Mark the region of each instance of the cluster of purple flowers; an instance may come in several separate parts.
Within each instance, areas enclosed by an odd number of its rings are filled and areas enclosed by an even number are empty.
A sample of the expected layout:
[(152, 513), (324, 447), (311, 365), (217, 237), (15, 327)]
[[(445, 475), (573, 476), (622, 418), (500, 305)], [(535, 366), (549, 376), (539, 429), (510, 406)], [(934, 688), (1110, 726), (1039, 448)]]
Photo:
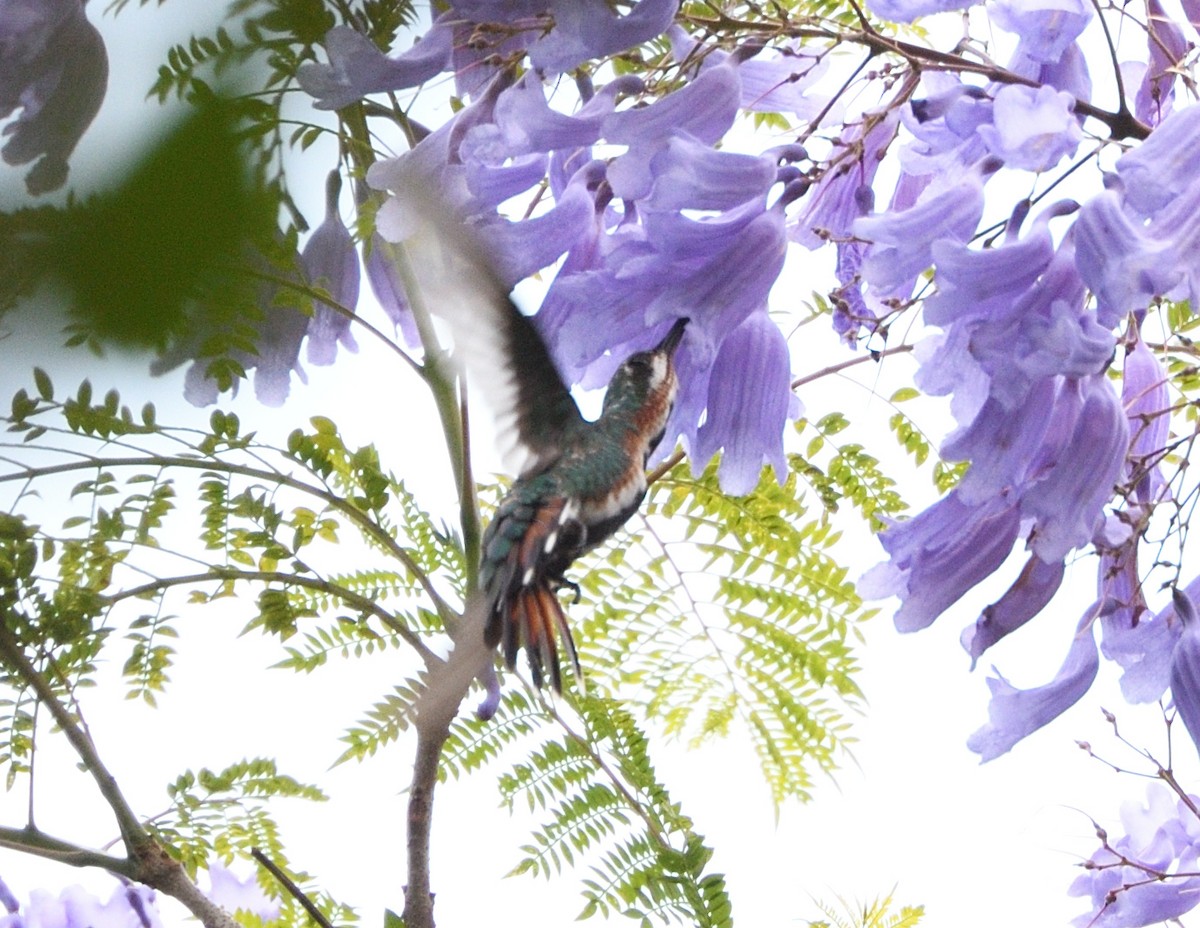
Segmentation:
[(69, 886), (56, 895), (45, 890), (34, 890), (25, 904), (20, 904), (7, 886), (0, 882), (0, 902), (6, 914), (0, 917), (1, 928), (162, 928), (162, 920), (155, 904), (155, 892), (137, 884), (118, 885), (105, 903), (78, 885)]

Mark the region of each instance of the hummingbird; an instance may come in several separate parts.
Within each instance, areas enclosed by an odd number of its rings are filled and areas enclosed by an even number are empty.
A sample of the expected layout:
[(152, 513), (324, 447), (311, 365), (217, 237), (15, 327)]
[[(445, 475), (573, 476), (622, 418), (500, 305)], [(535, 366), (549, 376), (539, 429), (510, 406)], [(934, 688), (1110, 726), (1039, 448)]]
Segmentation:
[[(585, 420), (533, 322), (515, 305), (476, 229), (452, 218), (418, 194), (409, 194), (419, 220), (406, 244), (410, 266), (432, 311), (450, 322), (455, 351), (472, 387), (493, 409), (500, 455), (517, 476), (483, 534), (479, 578), (484, 614), (482, 633), (489, 653), (498, 647), (508, 668), (513, 670), (523, 649), (535, 685), (563, 691), (559, 644), (580, 678), (578, 657), (559, 593), (564, 588), (579, 597), (579, 588), (565, 574), (577, 559), (612, 536), (636, 512), (647, 491), (646, 464), (663, 437), (679, 386), (673, 359), (689, 320), (677, 317), (653, 348), (631, 354), (618, 368), (608, 384), (598, 418)], [(484, 718), (495, 708), (479, 708)]]

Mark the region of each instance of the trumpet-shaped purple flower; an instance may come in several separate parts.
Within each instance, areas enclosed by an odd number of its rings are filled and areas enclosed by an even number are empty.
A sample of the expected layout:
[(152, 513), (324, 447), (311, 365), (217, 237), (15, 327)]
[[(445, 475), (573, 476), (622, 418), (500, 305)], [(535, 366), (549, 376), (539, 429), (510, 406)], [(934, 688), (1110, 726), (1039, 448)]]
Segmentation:
[(409, 348), (418, 348), (421, 343), (410, 305), (395, 263), (388, 253), (386, 241), (375, 232), (366, 250), (364, 260), (368, 282), (376, 299)]
[(1182, 633), (1175, 647), (1171, 663), (1170, 686), (1175, 707), (1195, 745), (1200, 749), (1200, 619), (1193, 601), (1184, 590), (1175, 589), (1173, 593), (1173, 603), (1176, 613), (1182, 621)]
[(1141, 217), (1152, 217), (1194, 185), (1197, 179), (1194, 154), (1200, 144), (1200, 107), (1193, 106), (1180, 109), (1162, 122), (1140, 145), (1123, 155), (1116, 164), (1128, 204)]
[(1091, 625), (1101, 605), (1096, 603), (1084, 613), (1065, 661), (1053, 680), (1042, 686), (1024, 690), (1014, 687), (997, 671), (987, 680), (993, 696), (989, 704), (989, 721), (968, 739), (968, 748), (979, 754), (983, 763), (1010, 751), (1017, 742), (1055, 719), (1081, 698), (1090, 687), (1097, 673), (1099, 658)]
[(926, 627), (970, 589), (992, 573), (1004, 562), (1017, 538), (1020, 525), (1018, 507), (999, 496), (979, 505), (967, 505), (953, 489), (947, 496), (912, 519), (892, 524), (878, 537), (891, 559), (867, 572), (859, 582), (859, 591), (866, 599), (878, 599), (897, 594), (903, 602), (894, 619), (897, 629), (903, 632), (915, 631)]
[(818, 248), (831, 239), (838, 240), (850, 238), (853, 222), (869, 213), (874, 203), (872, 186), (883, 154), (895, 138), (899, 122), (899, 110), (893, 106), (882, 112), (865, 114), (862, 120), (846, 128), (820, 179), (807, 193), (801, 210), (789, 227), (790, 238), (809, 249)]
[(894, 23), (911, 23), (918, 18), (936, 13), (965, 9), (975, 5), (979, 0), (868, 0), (867, 7), (875, 14)]
[(1020, 37), (1023, 53), (1033, 60), (1043, 64), (1058, 62), (1087, 26), (1093, 15), (1093, 7), (1081, 0), (994, 0), (989, 6), (989, 19), (991, 23)]
[(1071, 94), (1045, 86), (1036, 89), (1018, 85), (1005, 85), (995, 92), (992, 110), (993, 122), (978, 126), (978, 132), (990, 151), (1010, 167), (1038, 172), (1048, 170), (1075, 151), (1083, 133), (1073, 113), (1074, 98)]
[(1164, 486), (1160, 463), (1168, 439), (1171, 407), (1166, 373), (1156, 355), (1140, 339), (1126, 353), (1123, 375), (1122, 398), (1132, 436), (1129, 457), (1130, 476), (1135, 480), (1134, 494), (1139, 503), (1150, 504), (1158, 499)]
[(346, 311), (353, 312), (358, 302), (360, 279), (358, 256), (351, 235), (340, 217), (338, 203), (341, 184), (340, 173), (336, 170), (329, 173), (327, 181), (325, 218), (311, 236), (302, 253), (303, 266), (311, 286), (326, 291), (333, 303), (317, 300), (312, 319), (307, 328), (308, 344), (307, 355), (309, 362), (318, 365), (329, 365), (335, 361), (338, 343), (352, 352), (357, 350)]
[(980, 656), (995, 643), (1025, 624), (1046, 606), (1061, 586), (1065, 569), (1065, 561), (1048, 563), (1033, 555), (1027, 562), (1016, 580), (998, 601), (984, 608), (975, 625), (964, 629), (960, 639), (962, 645), (972, 658), (972, 671)]
[(329, 63), (310, 63), (302, 65), (297, 72), (297, 81), (306, 92), (315, 98), (314, 106), (319, 109), (336, 110), (355, 102), (368, 95), (414, 87), (432, 78), (444, 70), (449, 64), (454, 31), (452, 18), (447, 14), (435, 21), (428, 32), (409, 50), (390, 59), (366, 36), (347, 26), (337, 26), (329, 30), (324, 41)]
[(1173, 109), (1175, 83), (1177, 71), (1190, 49), (1181, 27), (1169, 18), (1158, 0), (1147, 0), (1147, 27), (1148, 65), (1134, 101), (1134, 112), (1136, 117), (1150, 125), (1158, 125)]
[[(1120, 816), (1123, 834), (1114, 842), (1105, 837), (1105, 844), (1083, 865), (1087, 870), (1070, 885), (1070, 895), (1089, 897), (1092, 909), (1072, 921), (1075, 928), (1139, 928), (1178, 918), (1200, 904), (1200, 878), (1192, 875), (1200, 866), (1200, 824), (1188, 803), (1200, 803), (1200, 797), (1178, 798), (1162, 784), (1154, 783), (1147, 786), (1147, 802), (1145, 806), (1132, 802), (1123, 803)], [(1163, 880), (1154, 880), (1144, 867), (1166, 876)]]
[(789, 472), (783, 446), (783, 432), (792, 404), (789, 355), (786, 342), (779, 329), (764, 312), (754, 312), (721, 342), (710, 377), (706, 419), (696, 435), (695, 455), (705, 461), (724, 447), (718, 475), (724, 491), (736, 495), (748, 493), (757, 485), (765, 461), (772, 466), (781, 483)]
[(961, 242), (968, 240), (975, 231), (983, 211), (983, 181), (980, 170), (969, 170), (950, 182), (928, 189), (923, 197), (912, 208), (898, 212), (887, 212), (857, 219), (851, 228), (855, 235), (872, 243), (863, 265), (863, 278), (882, 291), (906, 295), (917, 275), (933, 263), (933, 243), (946, 239)]
[(1065, 441), (1048, 441), (1043, 448), (1043, 473), (1022, 498), (1022, 513), (1036, 519), (1029, 546), (1045, 561), (1061, 560), (1068, 552), (1089, 542), (1097, 530), (1103, 506), (1111, 499), (1125, 460), (1129, 438), (1128, 427), (1120, 401), (1111, 385), (1102, 374), (1077, 381), (1067, 381), (1055, 406), (1060, 419), (1051, 426), (1054, 436), (1068, 436)]
[(39, 159), (24, 181), (29, 192), (35, 196), (61, 188), (69, 175), (68, 159), (100, 108), (107, 88), (108, 62), (104, 43), (97, 29), (87, 20), (81, 0), (7, 0), (0, 8), (0, 120), (6, 119), (19, 109), (22, 113), (4, 128), (4, 135), (11, 136), (0, 153), (9, 165), (21, 165)]

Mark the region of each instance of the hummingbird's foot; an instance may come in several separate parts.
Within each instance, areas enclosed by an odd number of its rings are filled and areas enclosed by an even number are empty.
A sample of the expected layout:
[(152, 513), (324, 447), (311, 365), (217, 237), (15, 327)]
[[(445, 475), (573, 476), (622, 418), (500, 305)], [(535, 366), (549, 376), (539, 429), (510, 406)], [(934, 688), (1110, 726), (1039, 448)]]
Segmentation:
[(581, 588), (579, 584), (569, 580), (564, 577), (560, 577), (555, 579), (556, 589), (561, 589), (566, 588), (572, 591), (573, 596), (572, 601), (572, 605), (577, 605), (581, 600)]

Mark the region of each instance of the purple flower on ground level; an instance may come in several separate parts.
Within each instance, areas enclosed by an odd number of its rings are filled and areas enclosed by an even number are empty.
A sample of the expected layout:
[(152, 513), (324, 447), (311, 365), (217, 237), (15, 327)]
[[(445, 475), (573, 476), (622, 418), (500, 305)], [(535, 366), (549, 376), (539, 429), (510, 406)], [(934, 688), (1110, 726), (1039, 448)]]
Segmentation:
[(355, 102), (367, 95), (417, 86), (445, 70), (449, 63), (454, 30), (448, 14), (435, 21), (427, 33), (409, 50), (390, 59), (366, 36), (347, 26), (337, 26), (329, 30), (324, 41), (329, 63), (306, 63), (297, 70), (297, 80), (303, 90), (315, 98), (316, 109), (336, 110)]
[(353, 312), (357, 306), (360, 284), (360, 272), (357, 252), (352, 238), (339, 213), (338, 202), (341, 185), (340, 173), (336, 169), (328, 174), (326, 190), (326, 212), (324, 220), (311, 235), (302, 252), (303, 266), (311, 286), (326, 291), (332, 300), (332, 305), (323, 300), (315, 300), (314, 315), (307, 328), (308, 341), (307, 356), (309, 363), (328, 366), (336, 360), (338, 342), (350, 351), (357, 351), (357, 346), (351, 330), (351, 320), (344, 311)]
[[(1147, 803), (1125, 802), (1121, 808), (1122, 836), (1096, 851), (1085, 865), (1086, 871), (1074, 880), (1069, 890), (1070, 895), (1089, 897), (1092, 909), (1072, 921), (1075, 928), (1140, 928), (1180, 917), (1200, 903), (1200, 876), (1180, 876), (1157, 880), (1142, 867), (1164, 874), (1194, 873), (1200, 866), (1200, 824), (1191, 808), (1159, 782), (1147, 786)], [(1124, 858), (1143, 867), (1121, 865)], [(1192, 803), (1200, 803), (1200, 797), (1188, 796)]]
[(1019, 85), (1004, 85), (994, 93), (993, 123), (980, 125), (977, 130), (990, 151), (1005, 162), (1009, 167), (1039, 172), (1053, 168), (1062, 158), (1073, 154), (1082, 138), (1082, 131), (1073, 113), (1074, 96), (1045, 85), (1036, 89)]
[(695, 456), (703, 462), (723, 448), (719, 474), (723, 491), (733, 495), (742, 495), (751, 491), (758, 483), (765, 461), (773, 467), (777, 479), (782, 483), (789, 472), (783, 446), (783, 432), (792, 402), (789, 354), (784, 336), (765, 311), (753, 313), (722, 342), (710, 375), (706, 418), (696, 435)]
[(265, 923), (279, 918), (281, 909), (279, 900), (271, 898), (267, 895), (253, 873), (243, 879), (238, 877), (219, 861), (213, 860), (208, 863), (208, 872), (210, 887), (205, 894), (209, 899), (230, 913), (243, 912), (252, 914)]
[(1056, 718), (1081, 698), (1091, 686), (1098, 669), (1099, 657), (1092, 628), (1099, 606), (1098, 602), (1089, 607), (1082, 617), (1065, 661), (1053, 680), (1042, 686), (1022, 690), (1013, 686), (993, 668), (994, 676), (987, 679), (992, 696), (989, 706), (989, 722), (968, 738), (968, 748), (979, 755), (983, 763), (1008, 752), (1019, 741)]
[(108, 62), (104, 43), (97, 29), (87, 20), (81, 0), (6, 0), (0, 7), (0, 121), (7, 118), (20, 108), (21, 114), (4, 128), (4, 135), (12, 136), (0, 152), (8, 165), (21, 165), (39, 159), (24, 181), (30, 194), (37, 195), (61, 188), (69, 175), (68, 159), (101, 106), (107, 88)]

